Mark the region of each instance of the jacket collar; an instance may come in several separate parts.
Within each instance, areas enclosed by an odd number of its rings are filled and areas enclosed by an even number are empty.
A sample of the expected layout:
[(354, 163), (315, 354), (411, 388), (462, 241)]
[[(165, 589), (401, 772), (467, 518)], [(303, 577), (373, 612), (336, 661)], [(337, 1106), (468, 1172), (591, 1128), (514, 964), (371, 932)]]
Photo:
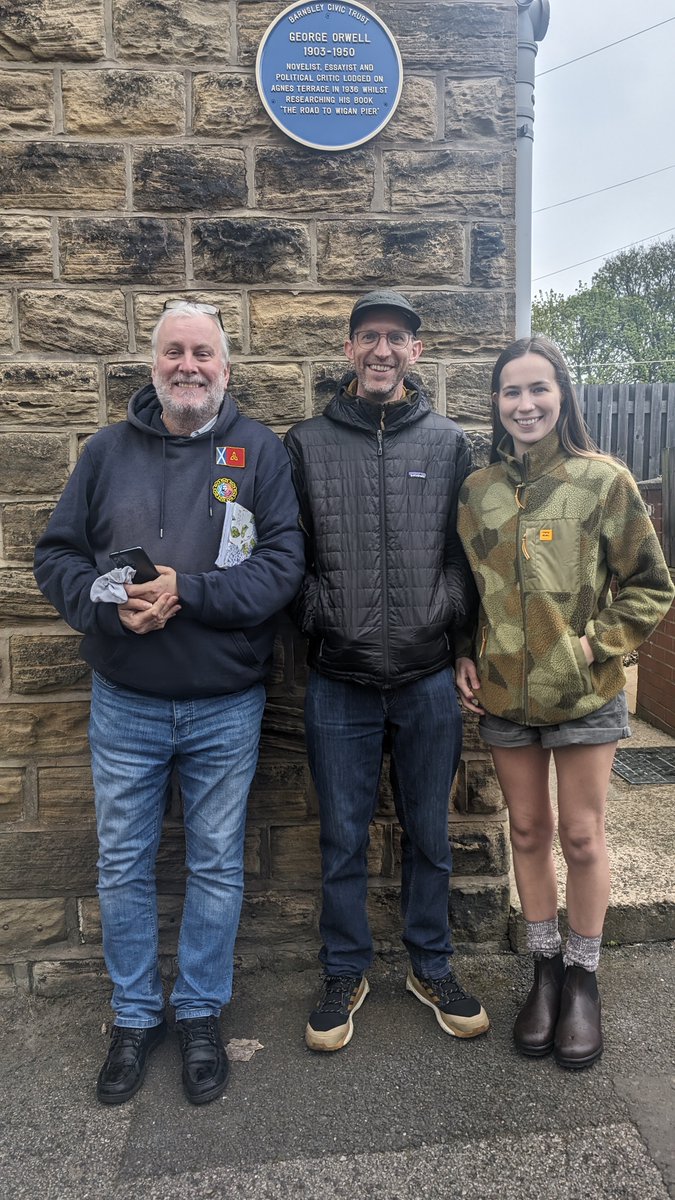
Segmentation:
[(372, 432), (377, 429), (393, 430), (408, 425), (426, 415), (431, 409), (428, 399), (415, 385), (411, 379), (404, 379), (404, 397), (400, 402), (393, 404), (376, 404), (359, 397), (356, 391), (356, 374), (348, 373), (341, 381), (336, 395), (329, 403), (324, 411), (324, 415), (335, 421)]
[(518, 483), (529, 483), (552, 471), (570, 457), (561, 446), (557, 429), (553, 429), (549, 434), (533, 445), (532, 449), (526, 452), (521, 462), (514, 455), (512, 438), (507, 434), (498, 445), (498, 453), (506, 468), (508, 477)]

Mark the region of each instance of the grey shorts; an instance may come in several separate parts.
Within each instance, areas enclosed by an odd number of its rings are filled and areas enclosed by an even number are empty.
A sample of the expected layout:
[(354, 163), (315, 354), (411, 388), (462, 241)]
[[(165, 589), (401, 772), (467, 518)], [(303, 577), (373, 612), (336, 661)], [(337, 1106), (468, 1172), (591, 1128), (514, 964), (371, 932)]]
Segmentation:
[(631, 737), (626, 697), (623, 691), (611, 701), (587, 716), (558, 724), (543, 726), (525, 726), (488, 714), (480, 718), (479, 729), (482, 739), (490, 746), (512, 748), (541, 743), (542, 748), (553, 748), (571, 745), (605, 744)]

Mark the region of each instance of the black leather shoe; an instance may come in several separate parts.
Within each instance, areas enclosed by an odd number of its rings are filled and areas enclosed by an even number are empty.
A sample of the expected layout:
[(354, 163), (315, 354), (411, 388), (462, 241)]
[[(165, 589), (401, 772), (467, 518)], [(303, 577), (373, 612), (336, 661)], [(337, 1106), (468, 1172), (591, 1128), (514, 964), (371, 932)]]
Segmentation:
[(97, 1099), (104, 1104), (120, 1104), (129, 1100), (141, 1087), (145, 1076), (148, 1056), (160, 1043), (166, 1035), (166, 1023), (164, 1019), (160, 1024), (150, 1028), (126, 1028), (112, 1024), (110, 1047), (104, 1064), (99, 1074), (97, 1082)]
[(566, 968), (561, 998), (560, 1013), (555, 1035), (554, 1054), (557, 1063), (565, 1068), (580, 1069), (592, 1065), (602, 1053), (603, 1045), (601, 1026), (601, 1004), (598, 992), (595, 972), (590, 972), (577, 965), (571, 965)]
[(524, 1055), (531, 1057), (541, 1057), (550, 1053), (554, 1046), (554, 1036), (558, 1020), (564, 973), (562, 954), (558, 953), (551, 959), (538, 954), (534, 958), (534, 982), (526, 1000), (515, 1021), (513, 1033), (517, 1049)]
[(229, 1070), (229, 1063), (220, 1033), (218, 1017), (210, 1017), (179, 1020), (176, 1024), (183, 1061), (182, 1081), (185, 1093), (189, 1101), (194, 1104), (206, 1104), (219, 1097), (225, 1089)]

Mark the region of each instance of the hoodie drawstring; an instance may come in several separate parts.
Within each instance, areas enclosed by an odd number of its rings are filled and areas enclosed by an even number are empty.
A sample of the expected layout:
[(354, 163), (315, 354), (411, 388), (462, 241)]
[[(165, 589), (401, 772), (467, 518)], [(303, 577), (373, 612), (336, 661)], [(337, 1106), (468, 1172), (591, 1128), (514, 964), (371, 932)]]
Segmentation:
[(213, 490), (211, 484), (211, 475), (212, 465), (215, 461), (214, 454), (214, 431), (212, 428), (210, 435), (210, 451), (209, 470), (207, 478), (208, 504), (209, 518), (213, 519)]
[(164, 516), (165, 506), (165, 470), (166, 448), (166, 440), (163, 436), (162, 440), (162, 466), (161, 489), (160, 505), (159, 538), (163, 539)]

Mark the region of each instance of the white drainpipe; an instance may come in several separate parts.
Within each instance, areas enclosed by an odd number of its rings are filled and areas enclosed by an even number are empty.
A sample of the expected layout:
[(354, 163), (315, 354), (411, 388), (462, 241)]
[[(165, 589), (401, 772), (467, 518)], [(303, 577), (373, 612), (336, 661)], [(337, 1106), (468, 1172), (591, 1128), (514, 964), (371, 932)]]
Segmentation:
[(516, 170), (516, 338), (527, 337), (531, 331), (532, 187), (532, 170), (534, 127), (534, 88), (537, 42), (542, 41), (548, 28), (550, 13), (549, 0), (516, 0), (518, 11), (518, 44), (516, 94), (517, 112), (516, 123), (517, 145)]

